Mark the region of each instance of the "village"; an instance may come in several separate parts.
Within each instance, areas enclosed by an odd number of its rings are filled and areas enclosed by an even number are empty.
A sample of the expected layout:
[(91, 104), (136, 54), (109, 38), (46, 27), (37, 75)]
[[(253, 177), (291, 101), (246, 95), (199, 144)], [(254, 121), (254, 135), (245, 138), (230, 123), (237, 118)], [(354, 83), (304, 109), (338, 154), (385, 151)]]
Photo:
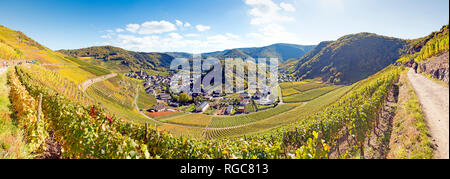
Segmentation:
[(210, 94), (203, 92), (198, 93), (190, 92), (181, 92), (177, 94), (172, 93), (169, 89), (169, 84), (172, 79), (168, 76), (152, 76), (143, 71), (133, 72), (133, 71), (124, 75), (128, 77), (144, 81), (143, 86), (147, 94), (154, 96), (157, 100), (157, 104), (150, 109), (141, 109), (151, 113), (164, 112), (202, 113), (207, 115), (224, 116), (247, 114), (276, 107), (279, 102), (278, 97), (272, 94), (271, 95), (271, 88), (257, 89), (255, 93), (251, 94), (245, 91), (240, 93), (231, 94), (219, 93), (214, 92)]

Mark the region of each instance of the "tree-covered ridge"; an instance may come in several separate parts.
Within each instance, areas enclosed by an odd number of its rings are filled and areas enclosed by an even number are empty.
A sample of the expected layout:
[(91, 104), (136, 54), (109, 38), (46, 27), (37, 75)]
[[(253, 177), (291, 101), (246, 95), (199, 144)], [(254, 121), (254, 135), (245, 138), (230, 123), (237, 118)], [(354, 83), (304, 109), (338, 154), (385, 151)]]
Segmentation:
[(58, 51), (71, 56), (78, 57), (91, 57), (95, 59), (106, 61), (120, 61), (122, 65), (127, 66), (133, 70), (146, 69), (150, 69), (155, 70), (167, 68), (169, 67), (170, 63), (175, 57), (162, 53), (150, 53), (136, 52), (125, 50), (121, 48), (110, 46), (98, 46), (94, 47), (72, 50), (62, 50)]
[(300, 79), (308, 79), (320, 77), (326, 82), (341, 84), (347, 84), (355, 82), (368, 77), (372, 75), (391, 64), (401, 56), (408, 42), (405, 40), (368, 33), (359, 33), (345, 36), (335, 41), (329, 42), (322, 42), (313, 50), (300, 59), (297, 63), (293, 74)]
[(406, 55), (405, 55), (398, 60), (399, 63), (412, 62), (410, 61), (420, 62), (423, 60), (440, 53), (449, 51), (449, 28), (447, 24), (440, 29), (440, 31), (434, 32), (427, 36), (422, 38), (416, 39), (411, 41)]
[(263, 47), (243, 48), (232, 49), (223, 51), (213, 52), (201, 54), (204, 56), (209, 57), (215, 57), (220, 59), (229, 58), (244, 58), (251, 57), (256, 59), (259, 58), (278, 58), (282, 62), (292, 58), (299, 58), (301, 57), (316, 47), (313, 45), (299, 45), (279, 43), (280, 44), (275, 44)]

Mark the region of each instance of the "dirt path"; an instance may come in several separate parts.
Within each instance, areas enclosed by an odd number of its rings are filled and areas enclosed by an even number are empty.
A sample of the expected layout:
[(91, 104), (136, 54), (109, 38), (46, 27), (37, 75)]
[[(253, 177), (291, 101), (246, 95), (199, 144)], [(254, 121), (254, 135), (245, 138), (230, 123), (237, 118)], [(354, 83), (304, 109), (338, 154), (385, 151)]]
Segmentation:
[(414, 73), (411, 69), (407, 74), (409, 80), (418, 97), (423, 111), (433, 140), (437, 146), (437, 150), (435, 156), (437, 158), (442, 158), (449, 159), (449, 88), (446, 88), (434, 82), (419, 74)]
[(0, 75), (6, 72), (7, 70), (7, 68), (6, 67), (2, 67), (1, 69), (0, 67)]
[(107, 80), (116, 76), (118, 75), (115, 73), (111, 73), (113, 74), (110, 74), (94, 78), (86, 80), (86, 81), (79, 85), (83, 92), (86, 91), (87, 88), (91, 85), (95, 83), (100, 82), (106, 80)]

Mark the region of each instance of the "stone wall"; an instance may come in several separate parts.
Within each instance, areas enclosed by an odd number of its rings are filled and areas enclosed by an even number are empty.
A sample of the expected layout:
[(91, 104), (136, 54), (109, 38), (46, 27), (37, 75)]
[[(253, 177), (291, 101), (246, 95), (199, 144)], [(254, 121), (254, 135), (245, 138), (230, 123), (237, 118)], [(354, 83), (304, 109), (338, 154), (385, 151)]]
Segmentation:
[(449, 52), (444, 52), (446, 53), (442, 53), (439, 55), (435, 56), (423, 61), (424, 62), (419, 63), (419, 71), (422, 72), (432, 75), (435, 78), (443, 81), (447, 83), (449, 83)]

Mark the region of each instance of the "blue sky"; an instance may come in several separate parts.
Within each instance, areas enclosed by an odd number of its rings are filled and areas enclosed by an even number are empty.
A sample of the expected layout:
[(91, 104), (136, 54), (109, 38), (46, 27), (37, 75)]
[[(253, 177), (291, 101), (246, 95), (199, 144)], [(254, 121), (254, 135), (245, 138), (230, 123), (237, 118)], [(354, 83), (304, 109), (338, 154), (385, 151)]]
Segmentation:
[(113, 45), (131, 50), (151, 52), (183, 51), (195, 53), (222, 50), (232, 48), (270, 45), (274, 43), (317, 44), (322, 41), (329, 40), (335, 40), (344, 35), (361, 32), (370, 32), (388, 36), (410, 39), (425, 36), (449, 22), (449, 0), (443, 0), (286, 0), (126, 0), (3, 0), (0, 7), (0, 24), (23, 32), (44, 45), (52, 49), (71, 49), (102, 45)]

